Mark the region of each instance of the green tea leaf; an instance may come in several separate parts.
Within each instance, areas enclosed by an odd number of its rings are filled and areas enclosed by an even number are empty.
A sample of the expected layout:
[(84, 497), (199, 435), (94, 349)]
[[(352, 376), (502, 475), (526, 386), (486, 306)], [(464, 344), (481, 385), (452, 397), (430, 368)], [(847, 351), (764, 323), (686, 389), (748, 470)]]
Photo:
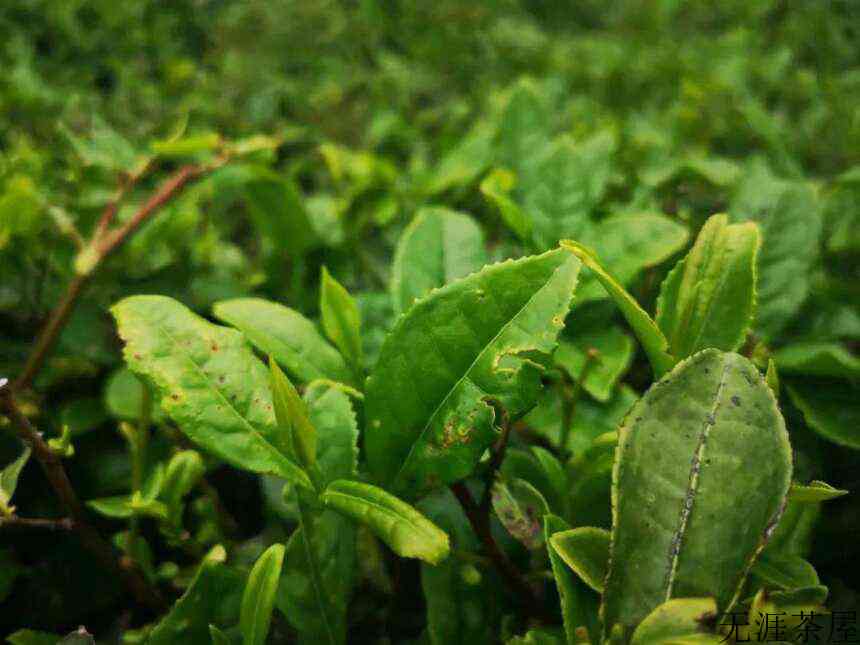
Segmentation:
[(320, 308), (323, 327), (329, 339), (333, 342), (356, 371), (360, 371), (363, 359), (360, 331), (360, 314), (356, 303), (343, 286), (332, 277), (324, 266), (321, 275), (320, 298)]
[(630, 641), (631, 645), (695, 645), (708, 643), (717, 644), (725, 641), (722, 637), (714, 633), (707, 627), (707, 623), (716, 619), (717, 607), (713, 598), (683, 598), (670, 600), (656, 607), (637, 627)]
[(423, 187), (424, 194), (432, 196), (457, 187), (469, 186), (492, 161), (494, 131), (480, 125), (464, 136), (462, 140), (441, 159)]
[(353, 383), (353, 377), (341, 354), (318, 332), (316, 326), (301, 314), (283, 305), (257, 298), (239, 298), (215, 303), (213, 313), (216, 318), (238, 329), (260, 352), (273, 356), (283, 368), (300, 381), (308, 382), (315, 379), (325, 378), (340, 382)]
[[(690, 235), (684, 225), (661, 215), (650, 213), (612, 216), (583, 228), (577, 239), (583, 246), (592, 249), (603, 265), (611, 269), (613, 278), (622, 286), (628, 285), (646, 268), (657, 266), (684, 248)], [(576, 304), (606, 297), (606, 292), (600, 283), (599, 277), (586, 272), (577, 293)]]
[(528, 216), (509, 194), (516, 182), (516, 176), (511, 172), (504, 169), (496, 169), (481, 182), (480, 189), (482, 193), (498, 210), (503, 221), (517, 236), (523, 243), (531, 243), (532, 223)]
[(156, 296), (131, 296), (114, 305), (112, 312), (117, 321), (120, 336), (125, 342), (124, 356), (131, 369), (148, 380), (161, 398), (161, 406), (187, 436), (202, 447), (235, 466), (256, 472), (275, 474), (301, 486), (311, 487), (307, 475), (286, 456), (290, 449), (287, 436), (280, 432), (275, 422), (265, 366), (254, 356), (239, 331), (210, 324), (171, 298)]
[(243, 645), (264, 645), (269, 631), (272, 611), (274, 607), (275, 599), (284, 558), (285, 548), (283, 544), (272, 544), (258, 559), (250, 571), (241, 602), (240, 619), (240, 627), (243, 638)]
[(857, 405), (860, 387), (847, 382), (831, 381), (820, 383), (808, 380), (803, 382), (793, 380), (786, 388), (792, 402), (802, 413), (806, 424), (821, 436), (837, 444), (851, 448), (860, 449), (860, 409)]
[(541, 255), (487, 267), (480, 272), (444, 287), (414, 305), (392, 330), (382, 349), (379, 360), (367, 382), (365, 447), (371, 472), (394, 490), (415, 494), (419, 491), (466, 477), (497, 434), (493, 426), (494, 411), (486, 399), (499, 401), (513, 419), (523, 414), (533, 405), (539, 388), (539, 369), (523, 355), (532, 352), (551, 353), (567, 313), (581, 263), (563, 249)]
[(316, 463), (324, 486), (337, 479), (349, 478), (357, 475), (358, 463), (358, 428), (355, 414), (349, 396), (339, 389), (321, 382), (314, 382), (306, 389), (304, 399), (309, 415), (311, 425), (316, 429), (317, 443), (317, 456)]
[(603, 593), (605, 581), (609, 565), (610, 539), (610, 533), (602, 529), (591, 527), (578, 527), (571, 530), (565, 530), (554, 534), (550, 541), (551, 547), (570, 569), (574, 571), (580, 579), (596, 592)]
[[(567, 567), (560, 552), (555, 546), (556, 540), (561, 536), (571, 532), (566, 522), (557, 516), (547, 515), (544, 519), (544, 534), (554, 578), (559, 595), (565, 632), (568, 643), (581, 642), (578, 635), (584, 627), (594, 638), (598, 638), (599, 626), (596, 620), (598, 603), (597, 596), (587, 590)], [(586, 637), (585, 642), (589, 642)]]
[(204, 559), (188, 587), (172, 608), (157, 624), (149, 634), (147, 645), (173, 645), (178, 642), (195, 643), (207, 643), (209, 638), (209, 626), (224, 607), (238, 602), (241, 591), (244, 587), (244, 580), (242, 575), (223, 564), (227, 554), (221, 546), (215, 548)]
[(544, 543), (543, 526), (543, 518), (549, 511), (546, 501), (537, 489), (525, 480), (517, 478), (506, 482), (500, 478), (493, 483), (491, 494), (491, 500), (493, 508), (498, 519), (511, 535), (529, 549), (534, 550), (542, 547)]
[(209, 628), (211, 640), (212, 645), (230, 645), (231, 641), (229, 637), (221, 630), (214, 625), (210, 624)]
[[(432, 645), (447, 645), (451, 643), (480, 643), (491, 642), (496, 636), (498, 606), (500, 601), (498, 578), (487, 568), (476, 569), (466, 560), (453, 556), (436, 565), (421, 563), (421, 584), (427, 608), (427, 634)], [(479, 543), (461, 507), (449, 489), (441, 488), (422, 499), (418, 509), (450, 535), (452, 550), (461, 553), (473, 553), (479, 551)]]
[(291, 453), (300, 465), (307, 469), (313, 467), (316, 461), (317, 441), (316, 430), (309, 418), (307, 408), (293, 385), (280, 369), (274, 359), (270, 357), (269, 363), (270, 369), (270, 381), (272, 397), (276, 420), (282, 431), (288, 435), (291, 446)]
[(356, 554), (355, 529), (351, 520), (331, 511), (313, 512), (300, 500), (299, 524), (287, 544), (283, 572), (278, 589), (277, 605), (298, 632), (300, 643), (338, 645), (344, 643), (346, 638), (346, 614), (355, 575)]
[(28, 461), (31, 454), (31, 450), (28, 445), (16, 459), (4, 467), (0, 472), (0, 515), (11, 515), (14, 511), (14, 507), (10, 504), (17, 487), (19, 477), (21, 472)]
[(169, 461), (166, 468), (164, 482), (161, 488), (159, 497), (167, 506), (168, 520), (175, 529), (181, 526), (184, 507), (182, 503), (183, 498), (198, 484), (205, 472), (205, 466), (201, 455), (193, 450), (183, 450), (174, 454)]
[(813, 566), (801, 557), (788, 553), (772, 553), (768, 548), (759, 557), (750, 572), (751, 577), (756, 584), (753, 588), (764, 586), (771, 588), (790, 590), (802, 587), (815, 586), (820, 584), (819, 578)]
[(708, 347), (734, 352), (742, 343), (752, 323), (755, 300), (756, 274), (756, 258), (760, 243), (758, 229), (755, 223), (729, 224), (727, 215), (714, 215), (703, 226), (692, 249), (672, 270), (662, 285), (657, 305), (656, 322), (669, 342), (671, 353), (679, 360)]
[(597, 330), (588, 330), (584, 333), (575, 333), (559, 341), (559, 345), (554, 355), (555, 362), (565, 370), (574, 381), (581, 382), (582, 387), (597, 400), (604, 402), (609, 400), (618, 380), (630, 366), (634, 352), (634, 344), (631, 338), (620, 330), (616, 325)]
[(674, 366), (677, 360), (669, 354), (668, 341), (655, 323), (632, 297), (602, 266), (591, 250), (574, 241), (567, 240), (562, 242), (562, 246), (570, 250), (579, 257), (586, 266), (594, 272), (625, 317), (645, 350), (655, 374), (659, 378)]
[(331, 483), (321, 495), (321, 501), (327, 506), (366, 525), (396, 553), (402, 557), (415, 557), (431, 564), (437, 564), (447, 558), (449, 551), (448, 536), (413, 507), (380, 488), (359, 482), (340, 480)]
[(807, 485), (793, 483), (789, 492), (789, 501), (799, 502), (814, 503), (835, 499), (847, 495), (850, 491), (835, 488), (825, 482), (813, 480)]
[(441, 207), (423, 207), (404, 231), (397, 245), (392, 268), (391, 289), (395, 312), (399, 314), (409, 309), (415, 301), (425, 296), (432, 290), (480, 269), (487, 261), (482, 231), (470, 216)]
[(814, 263), (817, 258), (822, 227), (822, 219), (818, 200), (812, 188), (804, 184), (780, 180), (770, 173), (766, 166), (756, 162), (743, 176), (731, 205), (730, 212), (733, 221), (754, 221), (761, 229), (762, 244), (758, 259), (758, 273), (756, 329), (763, 340), (770, 340), (778, 334), (798, 311), (810, 291)]
[(790, 374), (800, 374), (809, 376), (854, 379), (860, 377), (860, 358), (849, 353), (844, 347), (838, 344), (810, 341), (809, 342), (797, 343), (780, 348), (774, 355), (774, 359), (781, 373)]
[(610, 566), (605, 587), (603, 611), (606, 626), (620, 624), (627, 634), (649, 613), (664, 601), (671, 598), (715, 596), (719, 611), (726, 612), (736, 603), (748, 571), (779, 518), (790, 486), (792, 466), (791, 453), (785, 426), (770, 389), (750, 361), (735, 354), (705, 350), (683, 361), (650, 389), (631, 410), (620, 430), (612, 490), (613, 522)]

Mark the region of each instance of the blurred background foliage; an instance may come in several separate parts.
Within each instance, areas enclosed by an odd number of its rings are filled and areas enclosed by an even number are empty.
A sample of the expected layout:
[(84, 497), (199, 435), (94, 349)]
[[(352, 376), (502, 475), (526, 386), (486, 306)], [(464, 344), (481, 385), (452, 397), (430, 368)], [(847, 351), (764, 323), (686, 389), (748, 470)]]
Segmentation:
[[(127, 293), (166, 293), (207, 314), (216, 300), (250, 293), (272, 298), (314, 315), (319, 268), (326, 264), (360, 300), (370, 362), (393, 315), (387, 290), (393, 246), (420, 204), (443, 204), (472, 214), (483, 226), (493, 260), (529, 250), (504, 224), (483, 180), (493, 168), (524, 166), (523, 157), (503, 148), (506, 129), (518, 132), (523, 155), (546, 141), (570, 143), (580, 182), (559, 182), (595, 222), (615, 213), (662, 212), (695, 231), (713, 212), (728, 211), (743, 218), (770, 211), (763, 237), (776, 269), (774, 305), (760, 310), (757, 337), (771, 350), (799, 341), (834, 341), (856, 354), (860, 326), (860, 4), (849, 0), (604, 1), (322, 0), (10, 0), (0, 4), (0, 372), (17, 374), (36, 330), (69, 282), (78, 232), (89, 233), (124, 176), (152, 157), (161, 172), (211, 156), (220, 138), (236, 141), (262, 135), (275, 142), (190, 188), (113, 259), (87, 292), (27, 403), (48, 435), (70, 426), (78, 450), (69, 467), (84, 499), (119, 493), (127, 487), (130, 465), (114, 423), (128, 414), (118, 344), (105, 308)], [(82, 624), (115, 624), (116, 589), (74, 546), (39, 533), (25, 543), (0, 535), (0, 633), (25, 625), (58, 631)], [(839, 424), (857, 440), (857, 367), (850, 378), (836, 378), (843, 407), (817, 402), (807, 374), (784, 398), (801, 481), (819, 477), (840, 488), (860, 489), (857, 452), (823, 440), (808, 425)], [(860, 504), (855, 494), (823, 508), (810, 556), (838, 607), (857, 608), (858, 586), (850, 564), (860, 558)], [(249, 539), (266, 523), (263, 497), (251, 476), (217, 468), (212, 478)], [(53, 513), (51, 496), (35, 466), (25, 471), (16, 503), (34, 516)], [(650, 306), (665, 266), (632, 273), (635, 293)], [(605, 424), (619, 413), (588, 400), (574, 424)], [(640, 355), (622, 386), (641, 391), (648, 378)], [(118, 216), (127, 218), (156, 182), (146, 178)], [(602, 319), (612, 308), (599, 299), (583, 315)], [(7, 432), (0, 447), (5, 464), (17, 451)], [(767, 229), (792, 231), (793, 239), (784, 245)], [(400, 618), (405, 634), (422, 618)]]

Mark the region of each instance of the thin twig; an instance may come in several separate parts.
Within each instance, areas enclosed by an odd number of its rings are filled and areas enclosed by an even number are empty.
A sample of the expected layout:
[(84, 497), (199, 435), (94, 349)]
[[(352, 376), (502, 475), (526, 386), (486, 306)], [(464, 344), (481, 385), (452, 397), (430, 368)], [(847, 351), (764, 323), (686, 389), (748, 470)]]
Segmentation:
[(121, 203), (129, 192), (133, 189), (143, 176), (144, 176), (151, 170), (154, 165), (155, 157), (151, 157), (136, 169), (123, 178), (114, 196), (104, 209), (95, 229), (95, 237), (99, 237), (105, 233), (115, 217)]
[(118, 558), (113, 548), (87, 521), (83, 506), (77, 496), (59, 457), (55, 454), (19, 408), (6, 379), (0, 379), (0, 410), (8, 417), (19, 436), (31, 449), (57, 496), (62, 506), (74, 524), (74, 528), (84, 547), (92, 553), (104, 567), (118, 575), (127, 589), (137, 601), (155, 611), (160, 612), (166, 608), (164, 601), (158, 591), (150, 586), (140, 571), (130, 559), (123, 557)]
[(546, 622), (552, 622), (552, 618), (537, 597), (534, 590), (526, 581), (520, 572), (499, 547), (492, 535), (488, 513), (480, 508), (463, 482), (458, 482), (451, 485), (451, 489), (460, 504), (476, 535), (481, 542), (484, 550), (498, 571), (509, 588), (526, 607), (530, 615), (540, 618)]
[[(109, 256), (118, 251), (141, 226), (181, 192), (184, 187), (225, 164), (229, 158), (223, 157), (206, 166), (188, 165), (181, 168), (162, 183), (151, 196), (128, 221), (111, 230), (101, 230), (97, 227), (90, 242), (79, 257), (86, 260), (83, 266), (77, 267), (77, 273), (70, 283), (65, 294), (53, 311), (39, 335), (21, 373), (14, 384), (16, 391), (28, 388), (52, 350), (63, 328), (67, 322), (83, 290), (96, 270)], [(106, 220), (111, 221), (112, 216)]]
[(75, 526), (74, 520), (68, 517), (59, 519), (37, 518), (25, 518), (14, 516), (0, 518), (0, 529), (35, 529), (53, 531), (57, 532), (74, 530)]

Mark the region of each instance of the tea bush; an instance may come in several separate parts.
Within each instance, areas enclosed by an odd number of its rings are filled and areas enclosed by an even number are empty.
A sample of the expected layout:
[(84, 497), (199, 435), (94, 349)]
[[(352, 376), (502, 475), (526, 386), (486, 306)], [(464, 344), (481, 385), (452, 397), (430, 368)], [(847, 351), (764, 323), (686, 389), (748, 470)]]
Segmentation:
[(0, 628), (10, 643), (585, 643), (856, 642), (859, 507), (856, 499), (860, 380), (860, 12), (852, 2), (526, 2), (316, 2), (21, 0), (0, 6), (0, 467)]

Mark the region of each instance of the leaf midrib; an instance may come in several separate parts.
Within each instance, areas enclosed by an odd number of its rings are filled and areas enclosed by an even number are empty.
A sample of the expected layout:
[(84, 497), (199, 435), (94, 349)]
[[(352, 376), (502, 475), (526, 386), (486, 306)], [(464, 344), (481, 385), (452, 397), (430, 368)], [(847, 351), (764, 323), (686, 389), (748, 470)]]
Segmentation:
[(182, 349), (181, 345), (171, 333), (160, 322), (154, 322), (154, 328), (168, 338), (173, 347), (180, 348), (174, 353), (188, 362), (192, 366), (194, 370), (207, 386), (208, 389), (215, 392), (217, 396), (240, 421), (242, 425), (248, 429), (250, 433), (271, 448), (278, 455), (282, 457), (284, 461), (288, 461), (273, 444), (268, 441), (232, 404), (227, 398), (211, 381), (207, 376), (204, 371), (191, 356)]
[(448, 391), (429, 417), (425, 425), (412, 445), (403, 463), (395, 475), (391, 480), (393, 484), (398, 481), (403, 473), (411, 463), (416, 449), (423, 441), (426, 434), (441, 410), (451, 397), (469, 377), (476, 364), (518, 317), (551, 282), (557, 273), (572, 256), (572, 254), (555, 268), (543, 285), (532, 294), (527, 301), (500, 329), (476, 356), (463, 374)]
[(700, 470), (707, 445), (707, 440), (711, 430), (716, 423), (716, 414), (719, 407), (723, 390), (725, 386), (729, 369), (729, 361), (723, 359), (721, 371), (713, 402), (705, 418), (690, 468), (688, 483), (684, 498), (678, 525), (670, 542), (670, 549), (669, 560), (664, 583), (666, 590), (665, 600), (670, 601), (684, 538), (694, 506), (700, 479)]
[(308, 529), (310, 523), (306, 520), (307, 510), (301, 500), (297, 500), (297, 504), (299, 511), (299, 520), (302, 532), (300, 536), (308, 565), (313, 588), (326, 630), (329, 640), (332, 645), (336, 644), (337, 640), (332, 628), (326, 609), (327, 609), (324, 598), (321, 575), (318, 569), (316, 560), (310, 546), (310, 535)]

